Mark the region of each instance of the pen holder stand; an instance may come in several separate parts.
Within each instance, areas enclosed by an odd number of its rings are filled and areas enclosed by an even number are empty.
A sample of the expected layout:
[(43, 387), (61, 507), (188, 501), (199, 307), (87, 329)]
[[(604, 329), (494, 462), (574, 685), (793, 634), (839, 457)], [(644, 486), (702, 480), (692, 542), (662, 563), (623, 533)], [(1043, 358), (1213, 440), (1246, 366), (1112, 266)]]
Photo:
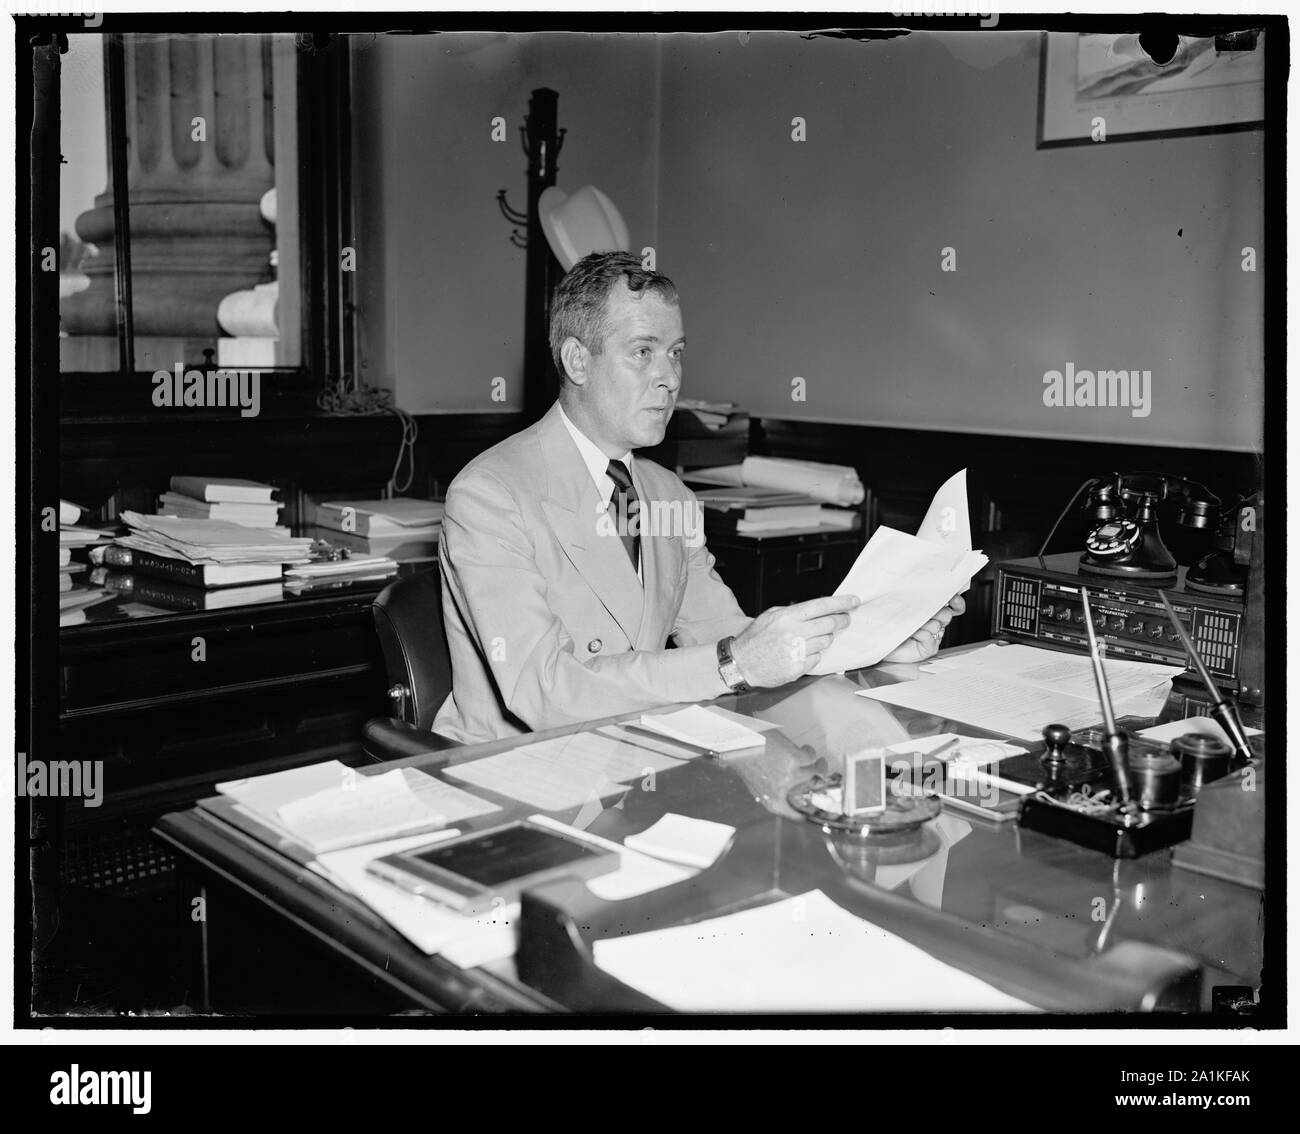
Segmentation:
[[(1019, 826), (1119, 858), (1134, 858), (1187, 840), (1192, 828), (1194, 797), (1179, 795), (1178, 770), (1175, 765), (1171, 797), (1168, 783), (1155, 784), (1153, 779), (1169, 759), (1167, 746), (1137, 737), (1126, 737), (1125, 756), (1135, 800), (1146, 800), (1151, 806), (1121, 809), (1115, 776), (1099, 746), (1105, 735), (1098, 730), (1088, 730), (1078, 735), (1085, 743), (1070, 743), (1063, 751), (1072, 757), (1063, 773), (1038, 748), (1000, 764), (999, 775), (1039, 789), (1033, 794), (1025, 796), (1020, 805)], [(1106, 806), (1098, 796), (1111, 802)]]

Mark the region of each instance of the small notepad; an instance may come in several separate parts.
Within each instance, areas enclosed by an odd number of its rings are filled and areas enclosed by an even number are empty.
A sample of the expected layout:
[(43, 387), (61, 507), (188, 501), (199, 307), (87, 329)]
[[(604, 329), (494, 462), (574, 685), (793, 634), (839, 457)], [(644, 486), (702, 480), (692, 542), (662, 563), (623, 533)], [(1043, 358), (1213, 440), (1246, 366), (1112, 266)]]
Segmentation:
[(670, 713), (641, 716), (639, 724), (644, 727), (672, 739), (720, 753), (765, 746), (765, 738), (762, 734), (698, 705)]
[(692, 818), (668, 812), (649, 828), (637, 834), (626, 836), (624, 846), (664, 861), (702, 868), (710, 867), (728, 845), (735, 833), (735, 828), (725, 824)]

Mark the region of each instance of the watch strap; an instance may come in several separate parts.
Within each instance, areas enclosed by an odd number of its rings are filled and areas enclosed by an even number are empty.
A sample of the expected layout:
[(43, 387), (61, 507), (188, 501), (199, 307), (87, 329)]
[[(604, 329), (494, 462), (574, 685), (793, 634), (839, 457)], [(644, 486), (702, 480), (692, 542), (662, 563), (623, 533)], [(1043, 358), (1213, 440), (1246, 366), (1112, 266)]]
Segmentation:
[(735, 660), (732, 651), (733, 636), (729, 636), (718, 641), (717, 645), (717, 656), (719, 673), (725, 683), (732, 692), (746, 692), (752, 688), (745, 680), (738, 665)]

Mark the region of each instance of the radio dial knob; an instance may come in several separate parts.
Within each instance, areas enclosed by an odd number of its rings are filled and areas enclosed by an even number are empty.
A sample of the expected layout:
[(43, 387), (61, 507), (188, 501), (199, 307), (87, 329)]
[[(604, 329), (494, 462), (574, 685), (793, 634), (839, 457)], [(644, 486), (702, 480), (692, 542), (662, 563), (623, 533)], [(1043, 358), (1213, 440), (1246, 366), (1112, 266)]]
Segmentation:
[(1154, 625), (1150, 631), (1150, 636), (1154, 639), (1161, 639), (1164, 635), (1164, 628), (1160, 625)]
[(1055, 607), (1051, 604), (1043, 604), (1040, 610), (1040, 612), (1044, 618), (1050, 619), (1054, 617), (1055, 613)]
[(1110, 628), (1113, 630), (1123, 630), (1125, 626), (1125, 619), (1121, 616), (1117, 616), (1110, 619)]
[(1141, 635), (1145, 633), (1145, 623), (1139, 621), (1132, 624), (1131, 631), (1134, 635)]

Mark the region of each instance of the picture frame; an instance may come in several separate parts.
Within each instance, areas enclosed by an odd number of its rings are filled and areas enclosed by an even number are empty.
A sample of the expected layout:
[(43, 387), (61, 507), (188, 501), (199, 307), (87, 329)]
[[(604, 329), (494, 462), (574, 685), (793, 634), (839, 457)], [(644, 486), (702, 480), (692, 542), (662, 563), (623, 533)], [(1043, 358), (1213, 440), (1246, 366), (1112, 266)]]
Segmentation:
[(1099, 142), (1154, 139), (1262, 128), (1264, 113), (1264, 31), (1245, 31), (1217, 37), (1180, 36), (1173, 56), (1161, 65), (1153, 61), (1137, 34), (1042, 33), (1037, 145), (1039, 149)]

